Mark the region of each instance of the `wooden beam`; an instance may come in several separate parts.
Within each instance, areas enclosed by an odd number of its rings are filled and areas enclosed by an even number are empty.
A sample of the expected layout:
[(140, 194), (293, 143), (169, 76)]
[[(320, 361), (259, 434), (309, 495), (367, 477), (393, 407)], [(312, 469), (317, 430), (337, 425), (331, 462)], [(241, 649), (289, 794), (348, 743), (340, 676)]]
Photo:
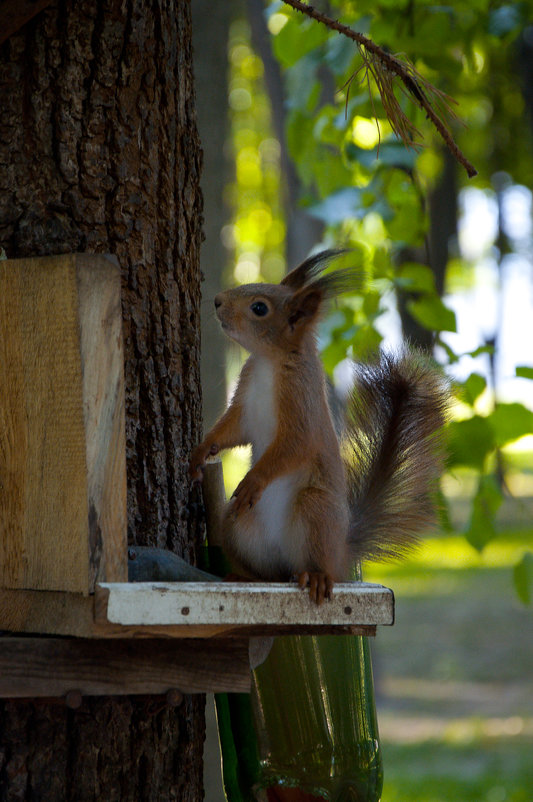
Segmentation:
[(0, 697), (67, 697), (68, 693), (77, 692), (83, 696), (104, 695), (165, 694), (173, 688), (185, 693), (224, 692), (250, 692), (250, 666), (248, 640), (215, 641), (184, 640), (179, 642), (167, 639), (123, 640), (36, 638), (4, 637), (0, 651)]

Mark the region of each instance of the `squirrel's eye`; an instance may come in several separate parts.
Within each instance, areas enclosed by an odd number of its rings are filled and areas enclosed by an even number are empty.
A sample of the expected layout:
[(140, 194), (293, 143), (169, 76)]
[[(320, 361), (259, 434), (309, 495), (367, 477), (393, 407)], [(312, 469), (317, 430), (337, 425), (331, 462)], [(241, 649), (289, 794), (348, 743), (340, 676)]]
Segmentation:
[(256, 301), (250, 306), (251, 310), (256, 316), (260, 317), (265, 316), (268, 312), (268, 308), (266, 304), (261, 301)]

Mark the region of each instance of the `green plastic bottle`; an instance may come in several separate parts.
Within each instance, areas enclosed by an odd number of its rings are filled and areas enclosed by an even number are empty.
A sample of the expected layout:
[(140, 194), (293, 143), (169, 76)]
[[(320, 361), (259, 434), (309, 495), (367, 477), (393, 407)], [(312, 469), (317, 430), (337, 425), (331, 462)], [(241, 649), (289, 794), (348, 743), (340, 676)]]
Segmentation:
[[(277, 637), (266, 661), (254, 671), (251, 694), (216, 694), (215, 699), (222, 763), (223, 785), (228, 802), (317, 802), (325, 799), (334, 802), (379, 802), (383, 783), (382, 760), (374, 698), (373, 677), (369, 641), (366, 636), (281, 636)], [(220, 548), (210, 546), (205, 555), (205, 568), (222, 576), (229, 568)], [(362, 578), (358, 568), (353, 578)]]
[[(251, 697), (261, 770), (260, 785), (264, 787), (293, 788), (336, 802), (379, 802), (382, 786), (382, 764), (374, 700), (371, 660), (367, 638), (360, 636), (292, 636), (277, 639), (266, 662), (254, 672), (254, 689)], [(271, 799), (295, 798), (277, 795)]]
[(368, 639), (362, 636), (285, 636), (277, 638), (268, 659), (254, 671), (252, 695), (220, 694), (216, 699), (223, 765), (224, 786), (228, 802), (309, 802), (315, 799), (326, 799), (335, 802), (379, 802), (383, 781), (381, 753), (375, 709), (372, 670)]

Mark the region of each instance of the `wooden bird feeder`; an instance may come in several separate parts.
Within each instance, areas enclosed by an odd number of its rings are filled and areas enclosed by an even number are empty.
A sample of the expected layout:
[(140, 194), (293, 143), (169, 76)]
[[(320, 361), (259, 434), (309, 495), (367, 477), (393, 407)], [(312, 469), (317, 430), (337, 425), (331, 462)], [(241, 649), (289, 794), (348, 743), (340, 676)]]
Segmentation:
[[(394, 623), (393, 592), (379, 585), (353, 582), (336, 584), (332, 601), (316, 608), (305, 594), (291, 584), (204, 582), (128, 582), (124, 392), (120, 272), (115, 260), (106, 256), (73, 254), (54, 257), (0, 261), (0, 629), (5, 633), (0, 646), (0, 697), (64, 696), (74, 706), (80, 694), (116, 694), (223, 691), (247, 691), (250, 687), (250, 643), (254, 663), (261, 659), (258, 639), (280, 634), (375, 634), (376, 625)], [(208, 522), (212, 532), (220, 499), (221, 477), (216, 466), (206, 482)], [(179, 693), (166, 698), (169, 705), (179, 699)]]

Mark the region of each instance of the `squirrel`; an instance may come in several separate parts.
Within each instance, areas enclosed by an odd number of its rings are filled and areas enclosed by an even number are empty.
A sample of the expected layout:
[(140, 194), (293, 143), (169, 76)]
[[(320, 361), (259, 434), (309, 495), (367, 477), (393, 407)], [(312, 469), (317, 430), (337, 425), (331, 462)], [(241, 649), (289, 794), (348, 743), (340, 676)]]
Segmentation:
[(355, 368), (355, 381), (347, 411), (346, 434), (339, 444), (327, 399), (326, 382), (316, 343), (316, 327), (327, 301), (346, 289), (354, 271), (340, 270), (324, 274), (323, 269), (343, 251), (327, 250), (310, 257), (284, 277), (280, 284), (250, 284), (220, 292), (213, 301), (223, 332), (250, 352), (227, 410), (192, 453), (189, 470), (192, 482), (201, 482), (206, 458), (228, 448), (252, 443), (252, 466), (233, 493), (222, 522), (222, 546), (239, 575), (271, 581), (296, 580), (318, 605), (331, 597), (334, 582), (347, 579), (355, 561), (403, 556), (435, 519), (432, 490), (443, 465), (439, 434), (445, 420), (447, 396), (444, 380), (417, 351), (382, 355), (375, 361)]

